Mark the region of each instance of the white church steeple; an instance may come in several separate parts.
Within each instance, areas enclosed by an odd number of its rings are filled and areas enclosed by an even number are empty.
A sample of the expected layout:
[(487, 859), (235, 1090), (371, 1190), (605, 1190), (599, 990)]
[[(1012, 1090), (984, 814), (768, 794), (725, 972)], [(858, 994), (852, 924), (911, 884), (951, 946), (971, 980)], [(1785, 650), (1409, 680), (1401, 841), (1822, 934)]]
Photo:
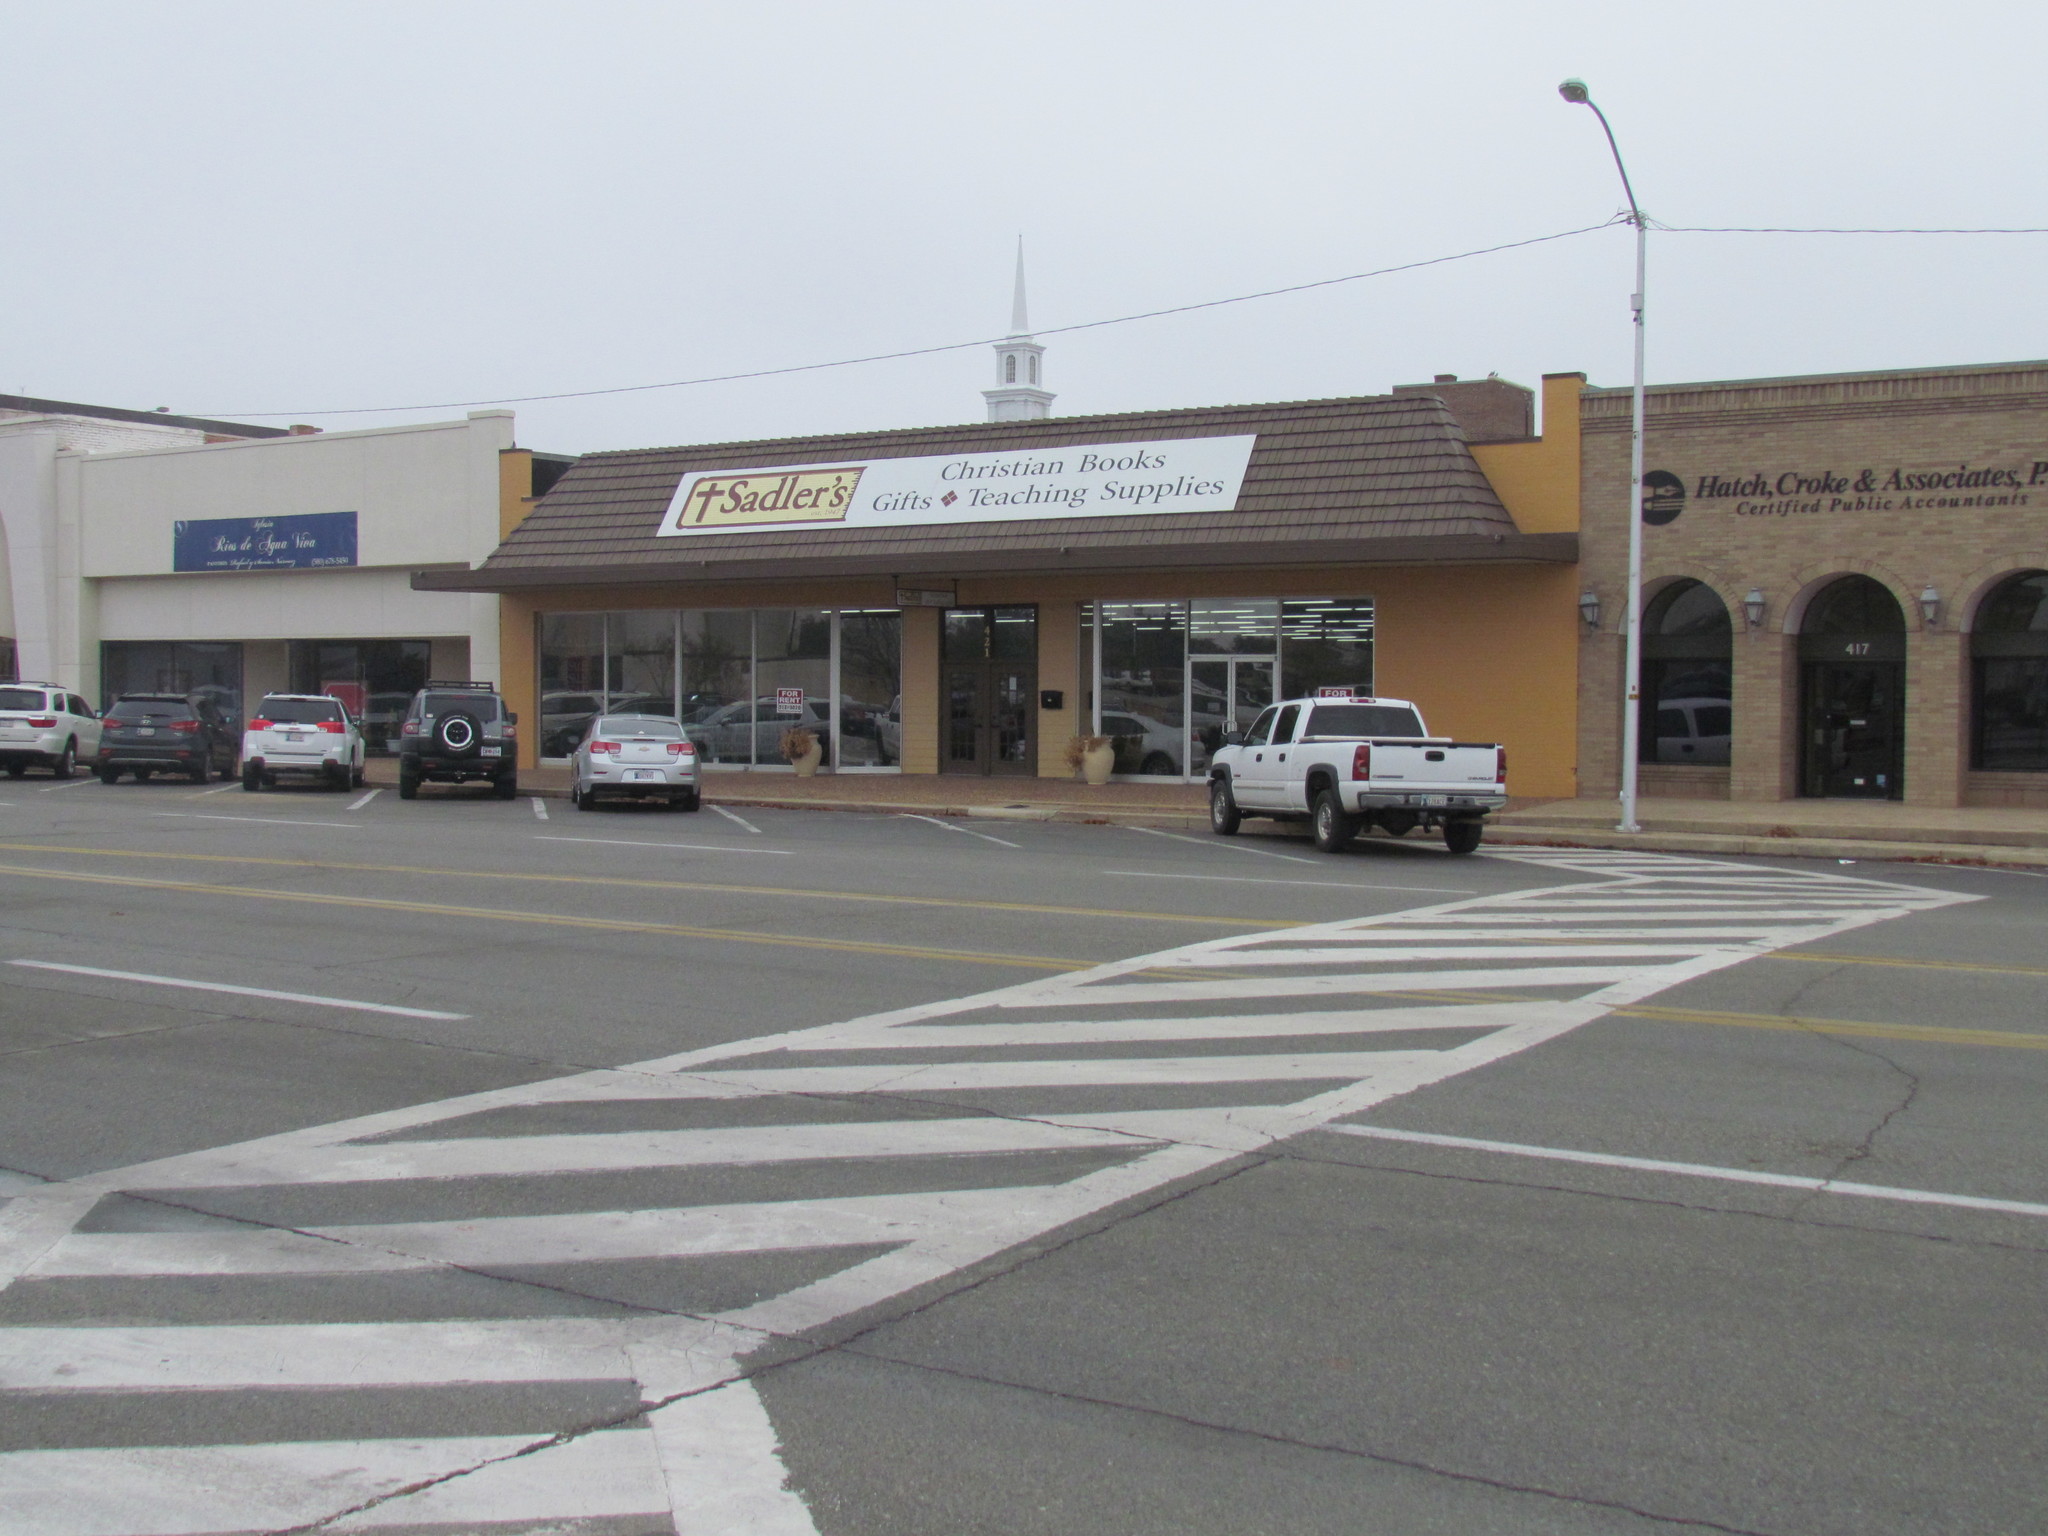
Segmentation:
[(1010, 335), (996, 345), (998, 388), (982, 391), (988, 403), (988, 419), (993, 422), (1044, 418), (1055, 396), (1041, 387), (1042, 358), (1045, 349), (1031, 338), (1028, 320), (1021, 234), (1018, 245)]

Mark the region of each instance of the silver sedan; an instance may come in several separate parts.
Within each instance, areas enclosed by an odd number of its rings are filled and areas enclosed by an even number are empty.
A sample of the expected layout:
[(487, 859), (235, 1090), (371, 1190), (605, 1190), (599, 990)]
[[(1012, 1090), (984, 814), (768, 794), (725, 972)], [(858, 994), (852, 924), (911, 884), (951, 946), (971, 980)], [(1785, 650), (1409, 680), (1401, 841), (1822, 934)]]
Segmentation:
[(596, 718), (573, 753), (571, 797), (580, 810), (592, 810), (598, 798), (655, 798), (692, 813), (700, 808), (701, 771), (696, 746), (686, 737), (681, 723), (673, 717), (645, 715), (613, 715)]

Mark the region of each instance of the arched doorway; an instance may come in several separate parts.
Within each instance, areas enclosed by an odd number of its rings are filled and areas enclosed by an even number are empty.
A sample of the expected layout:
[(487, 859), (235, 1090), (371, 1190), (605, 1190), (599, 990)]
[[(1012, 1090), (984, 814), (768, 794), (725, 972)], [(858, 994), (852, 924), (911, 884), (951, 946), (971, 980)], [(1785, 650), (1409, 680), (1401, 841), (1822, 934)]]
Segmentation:
[(2013, 576), (1995, 588), (1982, 605), (1972, 634), (1972, 768), (1983, 771), (2048, 772), (2048, 572), (2032, 571)]
[(1732, 627), (1727, 607), (1715, 591), (1698, 580), (1684, 579), (1666, 587), (1645, 608), (1639, 754), (1641, 762), (1665, 765), (1725, 767), (1730, 763), (1732, 732)]
[(1897, 600), (1881, 583), (1864, 576), (1847, 576), (1827, 586), (1809, 604), (1799, 642), (1802, 671), (1802, 792), (1803, 796), (1898, 799), (1903, 796), (1905, 620)]

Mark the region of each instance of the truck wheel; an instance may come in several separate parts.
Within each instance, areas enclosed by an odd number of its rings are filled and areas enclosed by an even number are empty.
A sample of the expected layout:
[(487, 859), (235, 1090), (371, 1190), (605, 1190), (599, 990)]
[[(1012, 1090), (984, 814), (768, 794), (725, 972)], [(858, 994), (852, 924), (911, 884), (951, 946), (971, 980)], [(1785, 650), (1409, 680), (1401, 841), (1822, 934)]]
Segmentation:
[(1317, 797), (1312, 812), (1313, 841), (1318, 849), (1325, 852), (1339, 852), (1353, 841), (1358, 829), (1357, 819), (1343, 809), (1334, 791), (1324, 790)]
[(398, 778), (398, 795), (403, 800), (414, 800), (417, 796), (420, 780), (418, 775), (401, 769)]
[(1446, 821), (1443, 828), (1445, 844), (1450, 853), (1456, 855), (1469, 854), (1478, 848), (1482, 840), (1483, 824), (1478, 819)]
[(244, 762), (241, 774), (241, 785), (245, 792), (259, 792), (262, 783), (260, 766)]
[(1211, 828), (1216, 835), (1225, 836), (1235, 835), (1241, 827), (1242, 815), (1235, 804), (1228, 777), (1219, 775), (1210, 781), (1209, 808)]

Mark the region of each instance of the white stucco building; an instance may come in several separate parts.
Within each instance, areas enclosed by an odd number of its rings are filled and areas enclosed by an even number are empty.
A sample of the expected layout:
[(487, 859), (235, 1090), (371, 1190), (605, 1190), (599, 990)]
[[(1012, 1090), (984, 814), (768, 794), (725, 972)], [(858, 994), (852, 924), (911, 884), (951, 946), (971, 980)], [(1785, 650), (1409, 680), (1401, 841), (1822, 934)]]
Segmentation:
[(273, 690), (340, 692), (368, 715), (374, 738), (393, 701), (432, 675), (499, 680), (500, 640), (496, 597), (413, 590), (412, 571), (479, 564), (566, 461), (516, 449), (510, 410), (478, 411), (459, 421), (336, 433), (267, 428), (0, 395), (0, 636), (12, 641), (15, 675), (61, 683), (100, 704), (123, 690), (206, 689), (239, 714), (242, 698)]

